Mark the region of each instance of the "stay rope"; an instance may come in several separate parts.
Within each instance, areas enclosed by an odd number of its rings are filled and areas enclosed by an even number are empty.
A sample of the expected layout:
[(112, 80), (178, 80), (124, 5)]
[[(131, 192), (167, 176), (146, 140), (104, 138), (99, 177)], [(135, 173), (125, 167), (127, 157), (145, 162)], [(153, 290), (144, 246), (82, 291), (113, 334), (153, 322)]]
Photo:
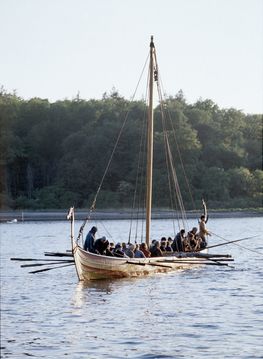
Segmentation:
[[(139, 154), (136, 173), (135, 189), (134, 191), (132, 209), (132, 214), (130, 222), (130, 226), (128, 238), (128, 243), (130, 243), (131, 239), (133, 220), (135, 215), (136, 215), (136, 223), (134, 239), (135, 237), (135, 243), (137, 242), (138, 234), (138, 229), (139, 213), (141, 206), (142, 191), (143, 187), (142, 183), (143, 179), (143, 174), (142, 172), (139, 180), (140, 170), (143, 166), (142, 167), (143, 161), (143, 154), (145, 153), (146, 143), (146, 135), (145, 137), (146, 131), (145, 132), (146, 126), (146, 107), (144, 113), (143, 117), (143, 121), (140, 139)], [(149, 72), (148, 75), (146, 90), (146, 94), (145, 98), (147, 98), (147, 92), (149, 80)], [(138, 200), (137, 211), (135, 214), (136, 202), (136, 199)], [(138, 187), (140, 189), (139, 194), (137, 199), (137, 191)], [(139, 181), (140, 179), (140, 185), (138, 185)], [(142, 237), (141, 240), (142, 242)]]
[[(176, 134), (176, 131), (173, 124), (171, 112), (167, 106), (166, 109), (170, 123), (172, 130), (173, 135), (175, 144), (176, 144), (177, 151), (182, 169), (186, 185), (187, 185), (188, 191), (192, 204), (192, 208), (195, 210), (196, 208), (195, 201), (194, 201), (192, 193), (190, 184), (185, 169), (184, 163), (182, 157), (180, 148), (178, 142)], [(162, 81), (160, 79), (160, 85), (162, 88), (162, 90), (164, 93)], [(163, 101), (165, 101), (164, 99)]]
[[(165, 148), (166, 164), (168, 172), (168, 183), (170, 191), (170, 200), (173, 209), (174, 207), (171, 186), (170, 175), (172, 179), (175, 189), (176, 196), (177, 200), (176, 200), (175, 200), (177, 216), (178, 225), (179, 229), (181, 228), (180, 224), (181, 220), (184, 228), (186, 228), (187, 220), (186, 213), (178, 180), (174, 164), (174, 162), (170, 146), (168, 132), (166, 122), (165, 110), (163, 105), (164, 101), (161, 88), (161, 83), (160, 75), (157, 62), (156, 53), (155, 54), (156, 69), (158, 74), (157, 88), (158, 92), (161, 111), (161, 116), (162, 120)], [(175, 131), (172, 125), (175, 142), (183, 170), (184, 168), (179, 148), (175, 135)], [(181, 212), (181, 217), (180, 219), (177, 206), (177, 201)], [(170, 123), (172, 124), (171, 116), (169, 116)], [(186, 174), (184, 170), (184, 174), (187, 182)]]
[[(76, 242), (78, 242), (80, 238), (82, 235), (84, 228), (86, 224), (90, 219), (92, 213), (95, 209), (97, 198), (102, 186), (107, 173), (110, 166), (117, 147), (127, 121), (130, 113), (130, 110), (128, 110), (124, 119), (124, 121), (122, 125), (118, 135), (107, 165), (95, 195), (87, 217), (85, 218), (83, 223), (80, 228)], [(138, 81), (134, 92), (131, 99), (131, 102), (133, 102), (137, 92), (140, 83), (146, 66), (148, 62), (149, 54), (148, 54), (146, 59), (142, 70)]]
[[(164, 111), (163, 106), (162, 95), (161, 93), (159, 84), (157, 83), (159, 99), (160, 103), (161, 113), (163, 132), (164, 143), (165, 151), (165, 156), (167, 171), (168, 184), (170, 197), (170, 204), (172, 209), (176, 208), (178, 226), (180, 229), (180, 219), (178, 210), (177, 205), (177, 200), (173, 198), (172, 191), (171, 175), (168, 157), (168, 137), (165, 122)], [(172, 222), (173, 223), (174, 237), (176, 232), (175, 227), (174, 218)]]

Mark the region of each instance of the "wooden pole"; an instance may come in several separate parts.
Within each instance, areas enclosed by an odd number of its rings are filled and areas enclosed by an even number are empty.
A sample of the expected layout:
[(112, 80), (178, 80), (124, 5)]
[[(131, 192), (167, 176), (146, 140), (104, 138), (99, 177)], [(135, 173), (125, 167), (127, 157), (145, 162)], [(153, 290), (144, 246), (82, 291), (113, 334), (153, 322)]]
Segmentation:
[(74, 207), (70, 207), (67, 217), (68, 220), (70, 220), (71, 226), (71, 231), (70, 229), (71, 237), (71, 243), (73, 243), (74, 239), (74, 223), (75, 219), (74, 216), (75, 218), (74, 211)]
[(47, 256), (63, 257), (73, 257), (73, 254), (71, 253), (54, 252), (44, 252), (44, 255)]
[[(10, 258), (10, 260), (19, 261), (55, 261), (53, 260), (58, 261), (62, 262), (60, 263), (66, 262), (69, 260), (67, 259), (50, 259), (34, 258)], [(71, 257), (73, 256), (69, 256), (67, 257)]]
[[(226, 241), (225, 243), (219, 243), (221, 244), (212, 245), (205, 248), (207, 249), (213, 248), (217, 247), (230, 244), (233, 243), (239, 242), (245, 240), (251, 239), (257, 237), (258, 235), (254, 236), (253, 236), (239, 239), (230, 241)], [(211, 233), (224, 240), (225, 240), (225, 239), (211, 232)], [(244, 249), (250, 250), (254, 252), (256, 252), (248, 248), (246, 248)], [(262, 254), (261, 252), (260, 254)]]
[(42, 272), (51, 270), (59, 268), (61, 268), (74, 265), (74, 263), (70, 263), (68, 264), (59, 266), (48, 268), (43, 269), (29, 272), (31, 274), (33, 274)]
[(152, 199), (152, 183), (153, 161), (153, 87), (154, 65), (154, 49), (153, 36), (151, 36), (150, 49), (150, 58), (149, 81), (149, 97), (148, 120), (148, 124), (147, 135), (148, 133), (147, 142), (147, 179), (146, 183), (147, 187), (146, 196), (146, 243), (149, 247), (150, 241), (150, 233), (151, 221)]
[(212, 262), (205, 261), (201, 261), (187, 260), (182, 261), (180, 260), (167, 260), (163, 259), (165, 260), (160, 260), (157, 262), (168, 263), (177, 263), (182, 265), (186, 264), (201, 265), (214, 265), (223, 266), (227, 266), (231, 268), (235, 268), (234, 267), (229, 265), (226, 263), (222, 263), (218, 261), (209, 259), (208, 260)]
[[(71, 240), (72, 250), (72, 254), (75, 260), (74, 254), (77, 247), (77, 245), (74, 238), (74, 230), (75, 218), (75, 214), (74, 207), (71, 207), (68, 216), (71, 221)], [(75, 261), (75, 268), (77, 276), (80, 281), (80, 278), (77, 266)], [(80, 231), (79, 235), (80, 237), (80, 233), (81, 233)]]
[(41, 263), (27, 264), (19, 266), (22, 268), (31, 267), (43, 266), (52, 265), (62, 265), (63, 263), (65, 264), (70, 263), (74, 263), (74, 260), (69, 260), (64, 262), (58, 261), (60, 262), (53, 262)]

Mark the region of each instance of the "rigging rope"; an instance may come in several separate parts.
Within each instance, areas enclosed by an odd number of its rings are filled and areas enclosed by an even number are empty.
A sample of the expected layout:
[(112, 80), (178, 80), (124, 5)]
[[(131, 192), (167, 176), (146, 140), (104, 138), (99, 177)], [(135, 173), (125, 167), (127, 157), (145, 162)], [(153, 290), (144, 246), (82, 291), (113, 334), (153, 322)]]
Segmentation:
[[(105, 170), (98, 188), (91, 206), (89, 212), (88, 216), (85, 218), (83, 223), (80, 228), (78, 236), (76, 242), (78, 242), (83, 232), (84, 228), (86, 224), (90, 218), (92, 213), (95, 209), (97, 198), (103, 184), (104, 180), (109, 168), (111, 163), (121, 136), (124, 128), (126, 124), (130, 111), (131, 110), (128, 110), (124, 119), (124, 121), (121, 128), (114, 146), (109, 160)], [(135, 90), (131, 99), (131, 102), (134, 101), (135, 96), (140, 83), (146, 66), (148, 62), (149, 54), (148, 54), (142, 70), (138, 81)]]
[[(178, 202), (182, 216), (181, 220), (184, 228), (186, 228), (187, 219), (182, 197), (176, 172), (169, 142), (168, 131), (167, 129), (165, 111), (163, 106), (164, 102), (161, 89), (161, 81), (157, 62), (156, 53), (155, 54), (156, 70), (158, 74), (157, 88), (158, 92), (160, 105), (162, 122), (164, 139), (165, 149), (166, 164), (168, 172), (168, 183), (170, 191), (170, 198), (172, 209), (174, 209), (173, 202), (170, 177), (170, 175), (174, 182), (176, 196), (175, 197), (175, 203), (176, 207), (177, 219), (179, 229), (181, 228), (180, 223), (180, 217), (178, 212), (177, 203)], [(175, 137), (176, 146), (183, 169), (184, 169), (180, 152), (178, 144)], [(172, 117), (168, 117), (171, 123), (172, 123), (171, 118)], [(172, 126), (173, 133), (175, 133), (174, 129)], [(186, 174), (184, 172), (186, 180)], [(174, 226), (174, 221), (173, 224)], [(174, 231), (175, 233), (175, 228)]]
[(187, 184), (188, 190), (192, 204), (194, 211), (196, 208), (196, 206), (193, 197), (190, 185), (188, 178), (186, 174), (185, 168), (181, 153), (179, 145), (176, 137), (176, 133), (174, 127), (169, 109), (167, 110), (168, 112), (170, 121), (173, 131), (174, 139), (176, 144), (177, 150), (181, 165), (185, 180), (186, 184)]
[[(168, 184), (170, 197), (171, 208), (174, 209), (174, 202), (175, 202), (176, 210), (177, 215), (178, 227), (180, 227), (179, 220), (179, 216), (176, 199), (175, 197), (175, 201), (173, 199), (172, 190), (171, 176), (169, 163), (168, 159), (167, 140), (166, 142), (167, 134), (167, 129), (166, 129), (164, 113), (162, 97), (161, 90), (159, 84), (159, 82), (157, 82), (157, 86), (159, 98), (160, 106), (161, 110), (161, 114), (163, 133), (163, 137), (165, 152), (165, 156), (167, 171)], [(173, 223), (174, 235), (175, 237), (175, 227), (174, 220), (173, 218)]]
[[(174, 137), (174, 140), (176, 145), (177, 151), (184, 176), (185, 181), (187, 186), (189, 195), (191, 200), (193, 209), (195, 210), (196, 208), (195, 201), (194, 201), (192, 193), (190, 184), (186, 173), (184, 164), (181, 153), (179, 145), (177, 140), (176, 133), (172, 119), (171, 112), (169, 109), (169, 107), (167, 105), (166, 109), (170, 123), (172, 128), (172, 132)], [(163, 90), (163, 85), (161, 79), (160, 80), (160, 85), (162, 88)], [(164, 89), (163, 92), (164, 94)], [(165, 101), (164, 99), (163, 102)]]
[[(154, 70), (154, 79), (157, 84), (157, 88), (161, 112), (163, 131), (163, 137), (165, 152), (165, 156), (168, 175), (168, 185), (170, 193), (170, 202), (175, 215), (177, 214), (178, 227), (180, 228), (180, 219), (182, 222), (185, 229), (187, 220), (181, 192), (179, 186), (178, 180), (171, 149), (169, 142), (169, 132), (167, 128), (167, 122), (170, 121), (172, 131), (183, 172), (194, 209), (195, 206), (188, 179), (187, 178), (181, 154), (175, 133), (170, 111), (164, 108), (164, 101), (161, 89), (162, 82), (161, 84), (156, 54), (156, 50), (155, 49), (154, 54), (155, 69)], [(88, 214), (80, 228), (77, 239), (77, 243), (83, 234), (84, 227), (90, 218), (92, 213), (95, 209), (98, 195), (101, 189), (115, 153), (125, 126), (127, 122), (130, 111), (128, 109), (116, 141), (112, 151), (107, 165), (95, 195)], [(132, 215), (129, 232), (128, 243), (130, 243), (132, 228), (132, 224), (134, 217), (134, 211), (136, 202), (136, 198), (138, 193), (137, 188), (139, 180), (140, 166), (140, 162), (144, 160), (141, 155), (143, 143), (144, 139), (144, 146), (146, 146), (146, 140), (141, 133), (140, 150), (137, 169), (135, 188), (132, 207)], [(143, 185), (143, 177), (141, 174), (141, 187), (138, 199), (137, 218), (135, 234), (135, 243), (138, 235), (138, 224), (140, 212)], [(149, 58), (149, 54), (148, 54), (131, 100), (133, 102), (135, 97)], [(178, 203), (182, 216), (181, 220), (180, 217), (177, 205)], [(165, 112), (168, 112), (168, 120), (166, 120)], [(174, 233), (175, 231), (175, 226), (173, 221)], [(149, 72), (148, 77), (147, 84), (149, 81)], [(142, 220), (142, 229), (144, 224)], [(143, 206), (144, 212), (145, 210), (145, 206)]]
[[(146, 140), (145, 133), (146, 123), (145, 119), (146, 109), (145, 109), (143, 118), (143, 122), (140, 139), (139, 154), (137, 169), (136, 174), (135, 188), (133, 197), (132, 214), (130, 224), (129, 234), (128, 239), (128, 243), (130, 243), (134, 213), (136, 204), (137, 191), (138, 187), (139, 187), (141, 191), (140, 191), (138, 200), (137, 215), (136, 227), (135, 234), (135, 242), (136, 242), (138, 231), (138, 223), (140, 207), (140, 203), (142, 187), (142, 182), (140, 187), (138, 185), (139, 179), (140, 165), (142, 164), (143, 160), (142, 155), (146, 152), (141, 149), (145, 150)], [(141, 172), (141, 183), (142, 181), (143, 175)], [(148, 74), (148, 78), (149, 80), (149, 76)], [(148, 86), (148, 82), (147, 80), (147, 84)], [(147, 97), (147, 93), (146, 91), (146, 95)], [(142, 165), (141, 168), (143, 167)]]

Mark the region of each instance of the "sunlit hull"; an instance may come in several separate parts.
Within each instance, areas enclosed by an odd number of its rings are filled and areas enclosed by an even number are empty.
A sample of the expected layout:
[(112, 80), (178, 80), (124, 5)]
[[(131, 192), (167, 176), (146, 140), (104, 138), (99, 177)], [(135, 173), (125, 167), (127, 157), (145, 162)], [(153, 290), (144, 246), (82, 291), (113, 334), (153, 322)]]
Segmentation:
[(147, 275), (154, 273), (169, 272), (174, 270), (187, 268), (199, 265), (201, 265), (205, 259), (194, 257), (182, 257), (172, 256), (148, 258), (122, 258), (105, 256), (92, 253), (85, 251), (77, 245), (75, 245), (73, 250), (76, 269), (80, 281), (90, 280), (105, 279), (131, 277), (135, 277)]

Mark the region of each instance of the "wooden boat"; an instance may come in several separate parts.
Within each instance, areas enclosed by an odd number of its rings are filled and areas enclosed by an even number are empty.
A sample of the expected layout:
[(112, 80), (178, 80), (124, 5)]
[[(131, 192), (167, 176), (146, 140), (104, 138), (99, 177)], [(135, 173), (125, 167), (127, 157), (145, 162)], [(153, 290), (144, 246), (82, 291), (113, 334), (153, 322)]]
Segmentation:
[(16, 219), (9, 220), (5, 223), (11, 224), (18, 223), (18, 220), (15, 218)]
[[(78, 237), (75, 241), (74, 234), (74, 208), (71, 208), (68, 217), (71, 221), (71, 234), (72, 250), (74, 257), (76, 270), (79, 280), (87, 280), (111, 278), (134, 277), (159, 272), (167, 272), (181, 268), (186, 268), (206, 263), (207, 265), (209, 258), (204, 255), (205, 250), (199, 253), (193, 252), (188, 252), (172, 253), (172, 255), (166, 255), (162, 257), (138, 258), (124, 258), (112, 257), (89, 252), (84, 250), (79, 243), (79, 239), (83, 233), (84, 226), (90, 218), (90, 216), (86, 219), (80, 229)], [(150, 246), (151, 230), (152, 202), (153, 161), (153, 89), (155, 81), (158, 87), (158, 68), (156, 56), (155, 46), (153, 42), (153, 37), (151, 37), (149, 60), (149, 80), (148, 103), (147, 128), (147, 163), (146, 180), (145, 239), (146, 245)], [(169, 157), (171, 150), (168, 143), (166, 149)], [(176, 172), (173, 172), (173, 177), (175, 181), (177, 180)], [(95, 200), (91, 207), (91, 213), (95, 206)], [(175, 183), (176, 190), (178, 193), (178, 183)], [(179, 198), (180, 204), (183, 200)], [(215, 262), (210, 262), (210, 264), (215, 264)]]
[(84, 250), (79, 246), (75, 244), (73, 250), (76, 269), (79, 280), (109, 279), (112, 278), (135, 277), (152, 274), (153, 273), (163, 273), (178, 269), (184, 269), (204, 264), (208, 264), (206, 256), (198, 256), (197, 253), (190, 255), (190, 253), (185, 253), (178, 256), (170, 256), (146, 258), (126, 258), (110, 257), (88, 252)]

